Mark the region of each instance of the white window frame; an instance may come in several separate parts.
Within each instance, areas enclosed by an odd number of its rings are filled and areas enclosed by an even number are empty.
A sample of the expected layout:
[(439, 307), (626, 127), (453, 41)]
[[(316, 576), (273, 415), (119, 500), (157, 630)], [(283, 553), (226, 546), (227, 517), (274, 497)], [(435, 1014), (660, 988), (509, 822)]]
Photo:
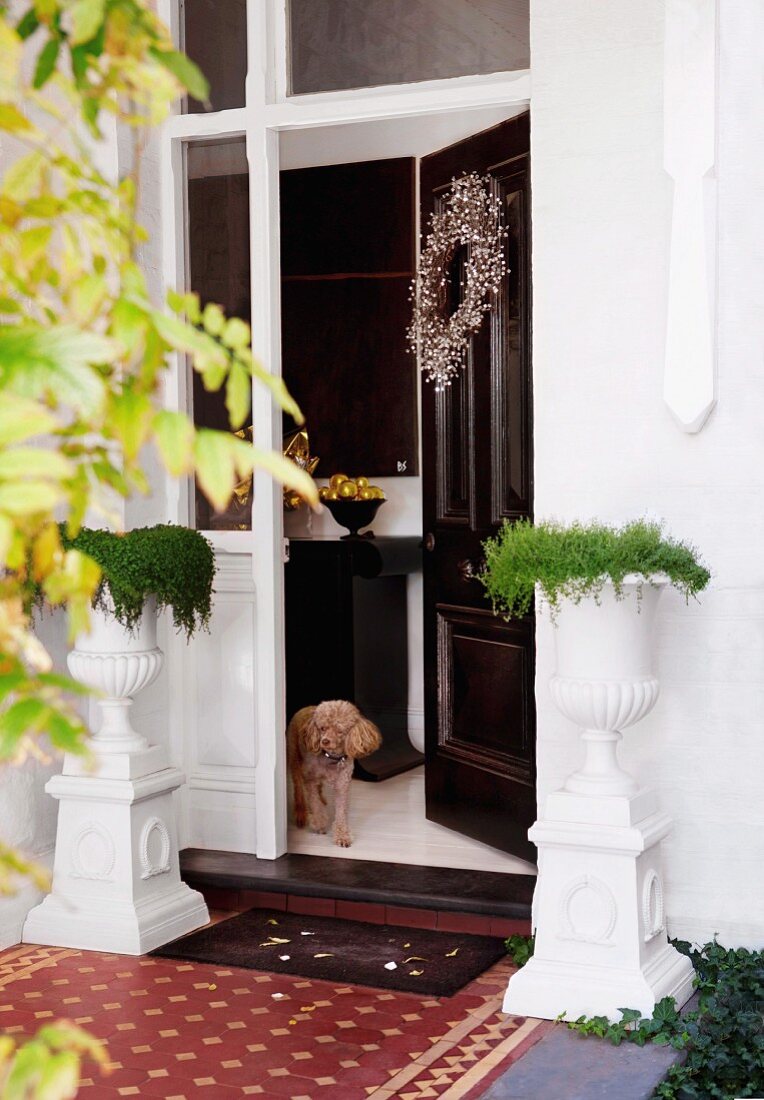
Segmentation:
[[(248, 67), (245, 107), (203, 114), (173, 114), (161, 133), (161, 188), (163, 275), (165, 286), (184, 286), (186, 277), (183, 143), (196, 139), (245, 137), (250, 179), (250, 236), (253, 350), (274, 374), (280, 374), (279, 135), (281, 131), (507, 106), (508, 115), (530, 105), (530, 70), (526, 70), (388, 86), (289, 96), (287, 92), (287, 45), (286, 0), (248, 0)], [(254, 726), (257, 762), (255, 771), (256, 851), (260, 858), (277, 858), (287, 849), (283, 572), (283, 518), (281, 489), (264, 472), (255, 474), (251, 532), (206, 532), (219, 554), (251, 553), (255, 594), (255, 671)], [(263, 387), (253, 386), (253, 427), (258, 446), (281, 449), (281, 416)], [(190, 408), (184, 363), (175, 360), (164, 395), (168, 408)], [(170, 519), (185, 525), (192, 520), (189, 486), (174, 484), (168, 496)], [(159, 13), (178, 38), (178, 6), (176, 0), (159, 0)], [(181, 700), (174, 718), (183, 720)]]

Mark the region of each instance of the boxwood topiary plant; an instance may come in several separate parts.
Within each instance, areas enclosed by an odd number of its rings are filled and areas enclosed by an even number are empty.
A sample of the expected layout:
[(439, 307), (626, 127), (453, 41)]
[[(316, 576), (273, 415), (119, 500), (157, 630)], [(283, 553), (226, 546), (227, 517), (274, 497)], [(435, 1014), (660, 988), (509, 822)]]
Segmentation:
[(102, 569), (102, 578), (94, 599), (94, 606), (110, 611), (109, 596), (116, 617), (126, 628), (133, 629), (139, 621), (145, 601), (150, 596), (156, 597), (158, 610), (171, 606), (174, 626), (190, 639), (198, 629), (207, 627), (210, 618), (215, 564), (214, 552), (210, 543), (200, 532), (183, 527), (167, 524), (116, 533), (107, 530), (82, 528), (74, 538), (68, 538), (62, 527), (62, 539), (66, 549), (76, 549), (90, 556)]
[(523, 616), (530, 608), (536, 587), (554, 615), (562, 600), (577, 602), (589, 595), (597, 596), (609, 580), (620, 596), (624, 579), (629, 574), (637, 574), (646, 579), (661, 573), (689, 599), (707, 586), (711, 576), (692, 546), (666, 537), (660, 524), (641, 520), (619, 527), (613, 527), (594, 522), (588, 524), (574, 523), (569, 525), (548, 521), (535, 525), (523, 519), (511, 524), (506, 522), (496, 536), (483, 542), (486, 559), (484, 570), (479, 576), (497, 613), (509, 618)]

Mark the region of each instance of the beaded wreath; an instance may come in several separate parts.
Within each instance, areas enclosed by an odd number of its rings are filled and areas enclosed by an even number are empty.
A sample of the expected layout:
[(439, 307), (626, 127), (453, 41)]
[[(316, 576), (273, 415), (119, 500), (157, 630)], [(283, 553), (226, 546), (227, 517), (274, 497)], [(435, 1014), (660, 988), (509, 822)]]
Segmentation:
[[(421, 255), (416, 278), (412, 281), (410, 297), (414, 304), (413, 317), (406, 335), (411, 351), (419, 356), (420, 367), (427, 381), (435, 382), (436, 391), (444, 390), (463, 367), (471, 336), (479, 329), (485, 313), (492, 309), (503, 278), (508, 272), (504, 243), (507, 233), (502, 224), (500, 199), (490, 192), (490, 180), (473, 172), (454, 180), (441, 212), (433, 213), (425, 248)], [(460, 282), (460, 302), (449, 316), (447, 309), (450, 266), (462, 246), (467, 246)]]

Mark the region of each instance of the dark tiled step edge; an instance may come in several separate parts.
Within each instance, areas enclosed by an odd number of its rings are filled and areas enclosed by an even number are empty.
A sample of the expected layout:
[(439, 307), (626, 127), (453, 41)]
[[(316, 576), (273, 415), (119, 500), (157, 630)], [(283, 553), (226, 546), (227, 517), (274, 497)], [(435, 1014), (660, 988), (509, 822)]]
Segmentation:
[(490, 916), (483, 914), (436, 910), (371, 902), (361, 902), (322, 897), (306, 897), (274, 892), (239, 890), (201, 885), (200, 889), (211, 911), (241, 912), (253, 908), (274, 909), (313, 916), (329, 917), (409, 928), (492, 936), (506, 938), (514, 934), (528, 935), (530, 931), (530, 920)]
[(535, 876), (415, 866), (394, 863), (288, 854), (275, 860), (262, 860), (252, 855), (199, 849), (186, 849), (180, 853), (181, 875), (193, 888), (214, 887), (231, 890), (262, 892), (345, 901), (375, 903), (393, 907), (408, 907), (457, 913), (468, 913), (526, 921), (530, 920), (532, 895), (536, 880)]

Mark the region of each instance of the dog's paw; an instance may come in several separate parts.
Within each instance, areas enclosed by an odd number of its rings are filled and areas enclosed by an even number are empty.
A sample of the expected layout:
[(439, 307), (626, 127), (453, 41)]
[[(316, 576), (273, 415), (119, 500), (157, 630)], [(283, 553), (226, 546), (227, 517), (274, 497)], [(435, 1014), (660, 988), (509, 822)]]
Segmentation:
[(346, 848), (351, 846), (352, 842), (352, 837), (349, 831), (344, 829), (337, 829), (334, 834), (334, 843), (338, 846)]
[(295, 826), (298, 828), (305, 828), (307, 823), (307, 817), (305, 813), (296, 812), (294, 816)]
[(320, 821), (318, 822), (314, 822), (311, 826), (311, 831), (322, 836), (328, 832), (328, 823)]

